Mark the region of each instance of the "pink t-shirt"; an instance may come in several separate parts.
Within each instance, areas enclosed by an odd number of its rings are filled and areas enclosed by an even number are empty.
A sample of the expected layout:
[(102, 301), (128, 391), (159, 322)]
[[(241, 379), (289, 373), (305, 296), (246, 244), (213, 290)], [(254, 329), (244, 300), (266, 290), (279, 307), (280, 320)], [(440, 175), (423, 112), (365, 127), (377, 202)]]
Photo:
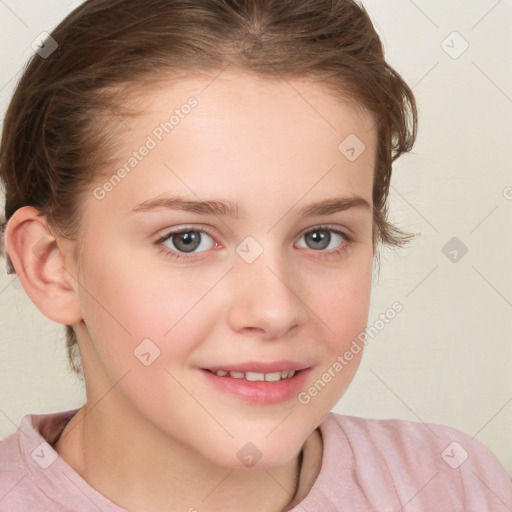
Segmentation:
[[(308, 495), (291, 510), (295, 512), (496, 512), (512, 512), (512, 485), (507, 474), (494, 455), (480, 442), (457, 430), (445, 426), (398, 420), (384, 420), (368, 419), (329, 413), (320, 426), (324, 446), (321, 470)], [(52, 414), (24, 416), (18, 430), (0, 443), (0, 512), (42, 511), (47, 512), (74, 511), (127, 512), (93, 488), (60, 457), (51, 445), (76, 410)]]

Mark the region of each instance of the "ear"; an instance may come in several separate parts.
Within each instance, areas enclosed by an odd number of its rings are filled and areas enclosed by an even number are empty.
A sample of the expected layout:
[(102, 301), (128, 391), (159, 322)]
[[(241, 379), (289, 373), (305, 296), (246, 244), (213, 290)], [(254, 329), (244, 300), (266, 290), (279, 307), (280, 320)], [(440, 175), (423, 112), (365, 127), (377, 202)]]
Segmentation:
[[(9, 220), (7, 224), (5, 235), (6, 250), (10, 257), (19, 279), (30, 298), (40, 311), (48, 318), (58, 323), (66, 325), (73, 325), (79, 323), (82, 319), (77, 291), (78, 283), (65, 267), (65, 263), (71, 261), (69, 247), (62, 239), (58, 240), (52, 235), (47, 226), (46, 217), (33, 207), (26, 206), (17, 210)], [(68, 249), (68, 255), (63, 251)]]

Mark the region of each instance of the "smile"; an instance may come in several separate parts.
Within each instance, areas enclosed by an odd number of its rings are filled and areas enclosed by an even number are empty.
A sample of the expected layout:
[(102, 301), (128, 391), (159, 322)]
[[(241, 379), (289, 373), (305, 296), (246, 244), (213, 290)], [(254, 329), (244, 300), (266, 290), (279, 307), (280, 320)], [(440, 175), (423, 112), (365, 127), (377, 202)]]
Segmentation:
[(237, 379), (243, 379), (254, 382), (259, 381), (276, 382), (282, 380), (288, 379), (294, 376), (296, 372), (295, 370), (285, 371), (279, 371), (268, 373), (253, 372), (247, 371), (248, 372), (232, 371), (219, 370), (210, 372), (220, 377), (231, 377)]
[(253, 368), (245, 371), (235, 370), (236, 366), (225, 370), (220, 368), (200, 369), (199, 374), (208, 388), (214, 392), (217, 398), (219, 392), (224, 396), (232, 396), (235, 400), (260, 405), (270, 405), (298, 399), (297, 394), (306, 387), (312, 368), (306, 367), (282, 370), (271, 368), (272, 371), (260, 372)]

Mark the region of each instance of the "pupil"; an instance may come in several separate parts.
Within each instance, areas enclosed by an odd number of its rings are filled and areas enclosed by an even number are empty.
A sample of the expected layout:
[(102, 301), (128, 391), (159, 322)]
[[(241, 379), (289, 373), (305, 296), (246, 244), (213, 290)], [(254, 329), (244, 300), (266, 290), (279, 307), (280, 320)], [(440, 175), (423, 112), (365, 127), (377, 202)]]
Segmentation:
[(331, 236), (329, 231), (325, 230), (317, 230), (310, 232), (307, 236), (308, 242), (311, 242), (311, 248), (317, 250), (325, 249), (329, 245)]
[(177, 249), (183, 252), (191, 252), (195, 250), (199, 245), (201, 240), (201, 235), (197, 232), (192, 231), (190, 232), (178, 233), (173, 236), (173, 243)]

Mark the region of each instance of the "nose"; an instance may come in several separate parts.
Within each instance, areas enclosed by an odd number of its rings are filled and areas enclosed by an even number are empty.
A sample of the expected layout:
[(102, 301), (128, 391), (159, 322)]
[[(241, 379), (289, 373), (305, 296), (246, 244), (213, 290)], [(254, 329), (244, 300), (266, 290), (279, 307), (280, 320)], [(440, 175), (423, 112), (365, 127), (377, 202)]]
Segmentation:
[(261, 337), (271, 340), (285, 337), (305, 323), (308, 317), (308, 310), (301, 296), (300, 281), (292, 266), (277, 258), (267, 256), (267, 250), (255, 261), (249, 264), (242, 260), (237, 261), (235, 267), (229, 276), (230, 298), (230, 308), (228, 318), (231, 328), (237, 332)]

